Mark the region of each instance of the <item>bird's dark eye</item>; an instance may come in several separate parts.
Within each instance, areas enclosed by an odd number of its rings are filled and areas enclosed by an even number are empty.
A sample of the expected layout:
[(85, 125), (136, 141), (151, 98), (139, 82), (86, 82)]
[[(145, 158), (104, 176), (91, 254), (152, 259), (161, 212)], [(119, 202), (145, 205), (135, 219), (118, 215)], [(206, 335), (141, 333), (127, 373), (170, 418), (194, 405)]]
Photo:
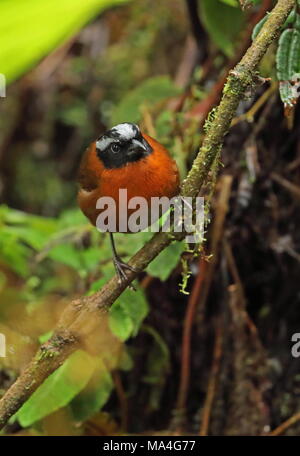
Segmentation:
[(121, 148), (119, 144), (115, 143), (114, 143), (111, 145), (111, 149), (113, 153), (117, 153), (119, 152)]

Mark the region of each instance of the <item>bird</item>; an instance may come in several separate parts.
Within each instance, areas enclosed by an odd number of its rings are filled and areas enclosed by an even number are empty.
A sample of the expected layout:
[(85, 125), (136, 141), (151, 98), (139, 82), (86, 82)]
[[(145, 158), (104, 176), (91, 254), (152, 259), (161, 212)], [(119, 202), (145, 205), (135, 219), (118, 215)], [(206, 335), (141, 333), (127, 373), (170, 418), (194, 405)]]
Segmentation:
[[(80, 163), (78, 175), (79, 188), (78, 195), (78, 202), (80, 209), (93, 225), (97, 227), (97, 219), (103, 209), (97, 208), (97, 201), (102, 197), (111, 197), (116, 205), (116, 212), (118, 215), (120, 206), (119, 189), (125, 189), (127, 193), (127, 201), (136, 196), (144, 198), (149, 203), (152, 197), (165, 197), (172, 198), (179, 194), (180, 179), (177, 165), (163, 145), (150, 136), (142, 132), (137, 124), (125, 122), (111, 128), (98, 137), (96, 141), (92, 142), (83, 155)], [(120, 282), (127, 279), (126, 270), (137, 272), (133, 267), (123, 262), (118, 254), (113, 236), (114, 232), (120, 232), (120, 225), (121, 221), (119, 216), (114, 230), (109, 232), (114, 266)], [(128, 210), (128, 218), (133, 211)]]

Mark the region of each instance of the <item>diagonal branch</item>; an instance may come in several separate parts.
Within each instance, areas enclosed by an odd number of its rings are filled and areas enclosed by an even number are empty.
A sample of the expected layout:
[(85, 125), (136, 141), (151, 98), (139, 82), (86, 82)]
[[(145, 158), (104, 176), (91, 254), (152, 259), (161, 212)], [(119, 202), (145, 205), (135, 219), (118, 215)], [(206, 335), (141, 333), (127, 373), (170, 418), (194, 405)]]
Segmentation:
[[(82, 297), (71, 302), (62, 315), (55, 333), (47, 343), (42, 345), (35, 357), (3, 397), (0, 402), (0, 427), (4, 426), (10, 418), (49, 375), (58, 368), (71, 353), (78, 348), (81, 342), (99, 328), (99, 323), (111, 305), (120, 295), (137, 274), (130, 271), (127, 282), (119, 284), (116, 277), (112, 278), (100, 291), (89, 297)], [(212, 165), (220, 152), (225, 136), (229, 129), (239, 103), (248, 89), (255, 84), (257, 67), (272, 41), (278, 36), (281, 27), (295, 4), (295, 0), (278, 0), (267, 21), (257, 37), (235, 69), (231, 71), (223, 91), (223, 98), (207, 124), (207, 133), (202, 146), (187, 177), (183, 183), (181, 194), (185, 196), (196, 196), (205, 182)], [(129, 264), (139, 271), (143, 271), (153, 259), (172, 242), (173, 238), (169, 233), (159, 232), (134, 255)], [(176, 239), (184, 238), (184, 233), (176, 234)]]

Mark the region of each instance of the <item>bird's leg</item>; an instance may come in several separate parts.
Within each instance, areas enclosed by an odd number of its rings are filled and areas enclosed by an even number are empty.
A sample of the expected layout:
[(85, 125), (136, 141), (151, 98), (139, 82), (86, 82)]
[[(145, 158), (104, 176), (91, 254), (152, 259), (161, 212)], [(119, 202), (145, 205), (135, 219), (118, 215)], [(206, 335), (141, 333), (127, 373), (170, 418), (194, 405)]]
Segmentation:
[[(109, 233), (110, 237), (111, 245), (113, 256), (113, 260), (115, 268), (117, 274), (119, 279), (120, 284), (123, 280), (127, 280), (127, 276), (125, 272), (125, 268), (133, 272), (138, 272), (135, 268), (131, 266), (126, 263), (122, 262), (116, 250), (113, 234), (111, 232)], [(133, 285), (130, 285), (130, 288), (135, 289)]]

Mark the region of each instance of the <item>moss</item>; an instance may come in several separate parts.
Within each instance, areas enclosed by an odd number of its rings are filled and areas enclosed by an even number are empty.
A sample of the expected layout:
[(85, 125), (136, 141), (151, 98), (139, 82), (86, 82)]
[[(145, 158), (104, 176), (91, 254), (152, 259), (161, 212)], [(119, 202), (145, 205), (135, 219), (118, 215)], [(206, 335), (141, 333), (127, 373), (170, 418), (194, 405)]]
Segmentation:
[(187, 290), (188, 281), (190, 276), (191, 276), (191, 272), (189, 268), (189, 264), (187, 259), (183, 257), (182, 257), (181, 261), (182, 265), (182, 280), (179, 286), (180, 286), (180, 291), (182, 294), (189, 295), (189, 293)]
[(216, 108), (213, 108), (209, 113), (204, 125), (203, 128), (206, 133), (208, 133), (209, 130), (213, 121), (214, 121), (216, 112)]

